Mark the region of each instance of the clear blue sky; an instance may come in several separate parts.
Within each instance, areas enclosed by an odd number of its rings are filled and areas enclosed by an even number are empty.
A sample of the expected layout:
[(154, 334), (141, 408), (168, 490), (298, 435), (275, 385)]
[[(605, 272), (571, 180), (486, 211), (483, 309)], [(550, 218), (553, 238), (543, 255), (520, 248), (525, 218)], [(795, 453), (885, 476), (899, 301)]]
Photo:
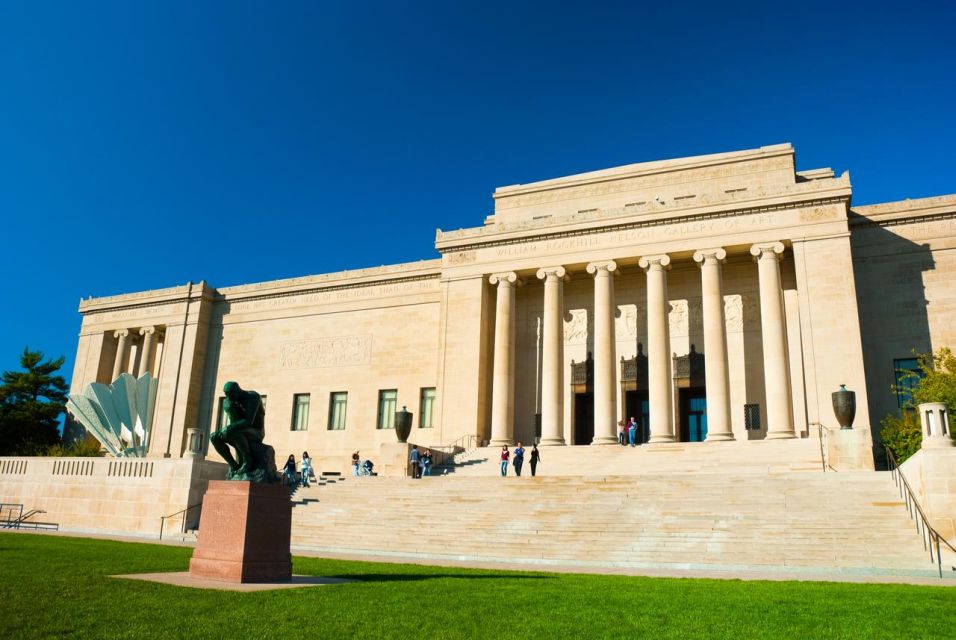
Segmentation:
[(13, 368), (24, 345), (66, 357), (69, 378), (80, 321), (78, 299), (201, 281), (223, 286), (436, 257), (433, 229), (478, 226), (491, 210), (493, 187), (642, 161), (741, 149), (789, 141), (796, 145), (799, 168), (851, 169), (856, 204), (956, 193), (956, 2), (690, 3), (591, 2), (570, 4), (505, 2), (164, 2), (7, 2), (0, 4), (0, 208), (2, 219), (0, 370)]

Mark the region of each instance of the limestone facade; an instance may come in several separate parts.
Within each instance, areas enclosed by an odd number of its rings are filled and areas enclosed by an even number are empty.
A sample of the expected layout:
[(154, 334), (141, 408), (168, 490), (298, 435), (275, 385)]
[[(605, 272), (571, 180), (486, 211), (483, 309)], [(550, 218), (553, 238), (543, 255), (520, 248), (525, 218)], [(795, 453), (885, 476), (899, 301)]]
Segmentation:
[(152, 371), (160, 379), (150, 456), (179, 458), (187, 454), (187, 429), (215, 430), (223, 384), (231, 379), (266, 396), (266, 437), (282, 460), (290, 453), (347, 460), (353, 450), (373, 451), (396, 440), (387, 414), (404, 406), (415, 414), (411, 440), (427, 446), (451, 445), (470, 437), (499, 444), (540, 439), (549, 446), (615, 443), (618, 421), (636, 416), (650, 442), (783, 439), (815, 435), (820, 427), (836, 427), (829, 396), (843, 384), (858, 394), (855, 426), (867, 432), (896, 407), (894, 360), (944, 345), (956, 346), (956, 251), (956, 195), (854, 208), (849, 174), (837, 176), (829, 169), (796, 171), (794, 148), (784, 143), (751, 150), (632, 165), (495, 190), (495, 211), (478, 227), (436, 233), (439, 259), (217, 289), (205, 283), (81, 301), (82, 326), (72, 384), (74, 393), (91, 381), (108, 382), (122, 371)]

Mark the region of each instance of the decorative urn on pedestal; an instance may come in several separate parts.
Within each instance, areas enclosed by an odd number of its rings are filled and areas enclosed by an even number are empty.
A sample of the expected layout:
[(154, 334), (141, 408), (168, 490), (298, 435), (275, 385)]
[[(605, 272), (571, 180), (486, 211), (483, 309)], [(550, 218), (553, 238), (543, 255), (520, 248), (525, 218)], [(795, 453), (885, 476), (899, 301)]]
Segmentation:
[(856, 409), (856, 395), (854, 391), (847, 390), (845, 385), (841, 384), (839, 391), (832, 393), (832, 402), (834, 413), (841, 429), (845, 430), (852, 429), (852, 424), (855, 417)]
[(413, 414), (407, 411), (407, 407), (403, 405), (403, 410), (395, 412), (395, 419), (394, 421), (396, 433), (399, 443), (406, 443), (411, 431)]

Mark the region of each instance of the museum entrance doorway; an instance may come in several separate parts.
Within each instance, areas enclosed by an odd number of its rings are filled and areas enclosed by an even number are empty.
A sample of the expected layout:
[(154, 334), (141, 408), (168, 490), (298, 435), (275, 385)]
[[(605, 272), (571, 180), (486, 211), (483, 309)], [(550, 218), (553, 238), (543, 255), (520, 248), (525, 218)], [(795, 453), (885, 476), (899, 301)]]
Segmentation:
[(638, 427), (635, 439), (636, 444), (645, 444), (649, 439), (649, 399), (647, 391), (625, 391), (625, 409), (623, 419), (629, 424), (631, 417), (635, 418)]
[(706, 396), (704, 387), (679, 389), (679, 419), (680, 429), (679, 440), (683, 442), (702, 442), (707, 438)]
[(574, 424), (573, 445), (589, 445), (593, 441), (594, 435), (594, 406), (593, 393), (587, 392), (585, 393), (575, 393), (574, 398)]

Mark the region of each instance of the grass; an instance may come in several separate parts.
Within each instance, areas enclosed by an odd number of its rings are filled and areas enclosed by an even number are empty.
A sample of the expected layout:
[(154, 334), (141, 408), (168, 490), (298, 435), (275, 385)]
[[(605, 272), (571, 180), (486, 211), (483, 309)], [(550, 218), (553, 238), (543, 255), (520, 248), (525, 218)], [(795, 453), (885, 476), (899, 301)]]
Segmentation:
[(640, 638), (956, 638), (956, 588), (804, 582), (753, 582), (512, 572), (294, 558), (295, 573), (358, 579), (357, 583), (255, 593), (197, 590), (107, 577), (113, 574), (187, 570), (190, 548), (42, 535), (4, 533), (0, 535), (0, 636), (22, 638), (179, 638), (368, 638)]

